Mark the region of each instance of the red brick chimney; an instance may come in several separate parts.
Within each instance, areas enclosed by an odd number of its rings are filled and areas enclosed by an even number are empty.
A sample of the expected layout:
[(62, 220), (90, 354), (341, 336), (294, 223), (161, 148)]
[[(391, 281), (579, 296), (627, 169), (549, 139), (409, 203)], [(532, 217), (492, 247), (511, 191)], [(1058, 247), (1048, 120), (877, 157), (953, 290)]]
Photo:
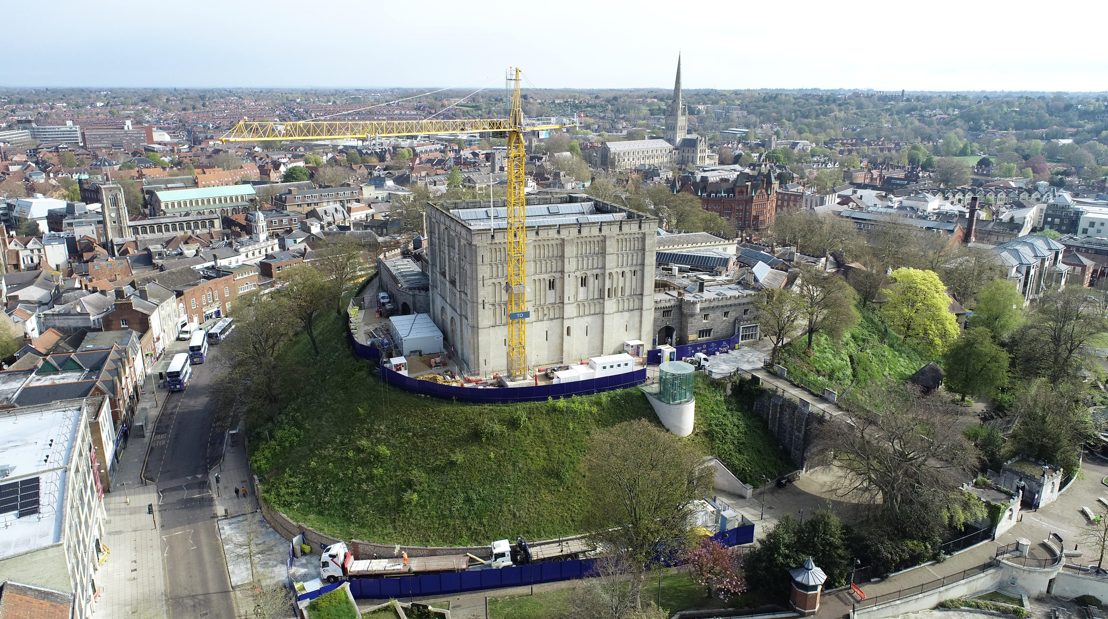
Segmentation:
[(968, 212), (968, 222), (966, 228), (963, 233), (963, 243), (967, 245), (973, 243), (975, 239), (974, 237), (976, 224), (976, 220), (978, 213), (978, 196), (973, 196), (970, 201)]

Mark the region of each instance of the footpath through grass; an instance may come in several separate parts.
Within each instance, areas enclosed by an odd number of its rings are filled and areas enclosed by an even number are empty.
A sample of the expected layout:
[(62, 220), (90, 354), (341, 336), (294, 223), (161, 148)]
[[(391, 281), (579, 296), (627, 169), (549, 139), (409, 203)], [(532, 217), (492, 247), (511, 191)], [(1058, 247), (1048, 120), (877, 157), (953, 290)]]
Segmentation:
[(816, 333), (811, 352), (806, 351), (806, 336), (797, 337), (783, 350), (782, 363), (788, 370), (788, 379), (818, 394), (826, 388), (836, 391), (841, 398), (870, 383), (886, 378), (904, 380), (929, 361), (884, 325), (872, 310), (862, 310), (860, 322), (837, 343), (822, 333)]
[[(317, 334), (322, 353), (315, 358), (306, 337), (298, 337), (284, 354), (288, 366), (280, 410), (253, 426), (251, 464), (262, 482), (264, 497), (287, 516), (340, 538), (405, 544), (484, 545), (494, 540), (521, 534), (531, 540), (583, 532), (581, 518), (585, 503), (580, 464), (589, 434), (598, 429), (641, 417), (656, 419), (642, 391), (630, 389), (555, 401), (509, 405), (463, 404), (418, 396), (386, 385), (348, 349), (342, 323), (334, 317), (320, 321)], [(777, 469), (783, 460), (764, 425), (751, 413), (738, 412), (733, 400), (703, 380), (698, 383), (698, 432), (694, 438), (707, 453), (718, 452), (741, 479), (766, 466)]]

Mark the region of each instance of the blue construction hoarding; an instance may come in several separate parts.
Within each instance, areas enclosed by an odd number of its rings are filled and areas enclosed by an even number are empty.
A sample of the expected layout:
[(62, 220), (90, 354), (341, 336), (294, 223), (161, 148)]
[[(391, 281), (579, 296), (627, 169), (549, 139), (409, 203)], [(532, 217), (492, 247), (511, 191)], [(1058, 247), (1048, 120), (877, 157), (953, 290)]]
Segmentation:
[[(740, 346), (740, 337), (736, 335), (726, 339), (697, 342), (675, 346), (677, 360), (681, 360), (692, 356), (699, 352), (710, 356), (722, 352), (733, 350)], [(652, 349), (647, 352), (647, 364), (652, 365), (658, 365), (661, 361), (661, 349)]]
[(541, 401), (578, 395), (594, 394), (603, 391), (633, 387), (642, 384), (646, 379), (646, 370), (642, 369), (612, 376), (558, 384), (506, 388), (490, 387), (463, 387), (452, 385), (445, 385), (406, 376), (387, 368), (381, 368), (381, 375), (385, 382), (411, 392), (444, 399), (480, 403), (505, 403), (535, 401)]
[[(392, 577), (356, 578), (348, 580), (351, 592), (356, 599), (378, 599), (422, 597), (536, 584), (583, 578), (592, 575), (596, 559), (589, 558), (518, 565), (497, 569), (485, 569)], [(713, 538), (727, 546), (733, 546), (753, 543), (755, 524), (746, 520), (742, 526), (715, 534)], [(318, 590), (298, 596), (301, 601), (313, 599), (337, 587), (338, 583), (327, 585)]]

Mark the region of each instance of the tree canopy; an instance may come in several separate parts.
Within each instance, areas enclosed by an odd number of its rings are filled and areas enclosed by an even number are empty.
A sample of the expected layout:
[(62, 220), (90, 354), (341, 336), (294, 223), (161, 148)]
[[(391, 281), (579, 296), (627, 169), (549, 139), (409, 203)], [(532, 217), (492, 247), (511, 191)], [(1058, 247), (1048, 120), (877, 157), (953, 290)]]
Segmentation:
[(1026, 375), (1044, 376), (1057, 383), (1071, 374), (1086, 361), (1082, 351), (1084, 345), (1100, 333), (1108, 330), (1108, 319), (1103, 302), (1106, 297), (1104, 292), (1073, 287), (1058, 291), (1051, 291), (1040, 297), (1026, 323), (1013, 338), (1014, 355), (1021, 371)]
[(1008, 375), (1009, 354), (994, 342), (991, 332), (985, 327), (975, 327), (964, 332), (947, 351), (944, 358), (945, 382), (948, 388), (961, 396), (964, 401), (969, 396), (991, 397), (1006, 383)]
[(929, 355), (941, 355), (958, 336), (959, 328), (955, 315), (950, 311), (950, 300), (938, 275), (932, 271), (909, 268), (899, 268), (891, 274), (892, 284), (885, 289), (885, 302), (881, 305), (880, 314), (889, 326), (906, 340), (913, 343)]
[(1013, 282), (998, 279), (988, 283), (979, 292), (970, 324), (988, 329), (997, 341), (1004, 341), (1023, 323), (1023, 306), (1024, 300)]
[[(646, 420), (639, 419), (597, 431), (589, 440), (584, 460), (585, 485), (589, 498), (584, 519), (594, 527), (594, 537), (619, 551), (639, 573), (635, 579), (638, 584), (633, 596), (637, 608), (643, 573), (651, 566), (651, 559), (662, 549), (684, 552), (688, 543), (690, 501), (707, 493), (711, 482), (710, 467), (700, 467), (701, 455), (692, 446)], [(615, 528), (608, 527), (612, 521), (624, 524)]]
[(310, 172), (305, 166), (295, 166), (287, 169), (282, 178), (282, 182), (299, 182), (308, 181), (310, 177)]

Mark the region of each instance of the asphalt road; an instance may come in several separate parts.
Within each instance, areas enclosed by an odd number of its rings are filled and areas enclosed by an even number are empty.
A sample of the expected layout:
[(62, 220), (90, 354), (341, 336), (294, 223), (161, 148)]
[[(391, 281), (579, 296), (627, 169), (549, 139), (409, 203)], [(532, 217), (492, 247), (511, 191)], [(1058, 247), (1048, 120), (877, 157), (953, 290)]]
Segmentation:
[(173, 619), (218, 618), (234, 619), (235, 615), (230, 583), (215, 518), (213, 498), (208, 480), (208, 471), (222, 455), (223, 433), (215, 428), (215, 404), (209, 392), (213, 376), (219, 369), (210, 352), (206, 363), (192, 366), (192, 377), (189, 387), (182, 393), (170, 394), (156, 426), (145, 473), (147, 479), (157, 484), (159, 499), (157, 515), (162, 544), (168, 615)]

